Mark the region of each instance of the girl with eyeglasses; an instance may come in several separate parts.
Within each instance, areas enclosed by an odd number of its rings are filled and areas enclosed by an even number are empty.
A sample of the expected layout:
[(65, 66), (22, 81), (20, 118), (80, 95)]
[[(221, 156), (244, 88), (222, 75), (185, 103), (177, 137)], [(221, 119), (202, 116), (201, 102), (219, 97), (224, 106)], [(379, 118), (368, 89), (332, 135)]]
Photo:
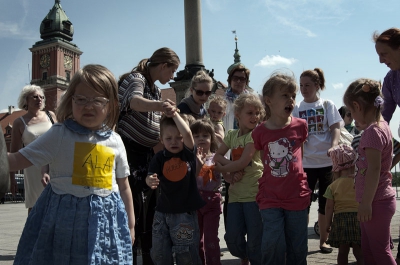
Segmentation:
[[(41, 87), (34, 85), (29, 85), (24, 87), (20, 94), (18, 101), (18, 107), (27, 111), (27, 113), (14, 121), (11, 140), (11, 152), (16, 152), (24, 146), (27, 146), (50, 129), (56, 118), (54, 113), (50, 111), (44, 111), (45, 103), (44, 91)], [(29, 213), (39, 197), (43, 190), (43, 186), (40, 180), (43, 176), (43, 174), (47, 174), (47, 168), (44, 168), (42, 175), (41, 169), (34, 166), (24, 169), (24, 179), (25, 205)], [(11, 184), (11, 191), (15, 196), (16, 187), (15, 172), (10, 172)]]
[(34, 165), (38, 167), (49, 164), (51, 180), (42, 193), (28, 217), (18, 245), (14, 264), (57, 264), (61, 262), (67, 264), (132, 264), (132, 244), (135, 238), (135, 219), (131, 192), (128, 180), (129, 170), (125, 149), (120, 136), (112, 130), (118, 119), (118, 88), (114, 75), (106, 68), (100, 65), (87, 65), (76, 72), (57, 109), (57, 118), (59, 123), (53, 125), (46, 134), (17, 152), (8, 154), (10, 170), (17, 170)]
[(212, 88), (213, 82), (212, 78), (203, 70), (199, 70), (192, 78), (190, 87), (187, 93), (189, 95), (183, 99), (177, 107), (180, 111), (180, 113), (192, 115), (195, 119), (200, 119), (204, 117), (207, 113), (204, 105), (207, 101), (212, 92)]

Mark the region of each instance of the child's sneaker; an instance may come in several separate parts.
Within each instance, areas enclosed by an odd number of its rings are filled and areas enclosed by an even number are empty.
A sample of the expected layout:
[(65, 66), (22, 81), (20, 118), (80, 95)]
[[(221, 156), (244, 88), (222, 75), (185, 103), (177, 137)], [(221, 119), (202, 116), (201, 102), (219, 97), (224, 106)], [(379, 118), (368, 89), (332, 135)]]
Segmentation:
[(248, 258), (244, 259), (241, 259), (241, 265), (250, 265)]

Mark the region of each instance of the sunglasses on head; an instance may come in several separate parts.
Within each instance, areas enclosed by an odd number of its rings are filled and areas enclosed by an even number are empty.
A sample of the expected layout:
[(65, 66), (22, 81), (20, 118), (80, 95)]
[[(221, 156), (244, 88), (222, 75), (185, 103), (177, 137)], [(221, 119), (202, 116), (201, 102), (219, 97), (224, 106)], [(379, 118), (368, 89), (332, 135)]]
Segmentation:
[(212, 92), (213, 91), (207, 91), (197, 90), (194, 88), (192, 88), (195, 92), (197, 96), (203, 96), (205, 94), (206, 96), (210, 96)]

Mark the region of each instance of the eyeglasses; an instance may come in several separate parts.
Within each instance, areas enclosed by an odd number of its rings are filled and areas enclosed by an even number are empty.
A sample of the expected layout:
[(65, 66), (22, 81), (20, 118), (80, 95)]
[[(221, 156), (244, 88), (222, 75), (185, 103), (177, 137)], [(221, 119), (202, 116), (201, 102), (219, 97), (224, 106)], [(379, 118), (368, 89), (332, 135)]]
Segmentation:
[(75, 95), (71, 98), (74, 100), (75, 104), (82, 106), (86, 106), (87, 104), (92, 103), (93, 106), (98, 107), (100, 108), (105, 106), (109, 101), (110, 100), (103, 97), (95, 97), (90, 99), (84, 96), (80, 95)]
[(44, 98), (44, 96), (34, 95), (36, 96), (31, 96), (31, 98), (35, 99), (33, 100), (38, 100), (39, 98), (43, 100)]
[(346, 113), (346, 117), (351, 117), (352, 116), (350, 112), (348, 113)]
[(211, 95), (212, 91), (207, 91), (197, 90), (194, 88), (192, 88), (196, 93), (197, 96), (203, 96), (205, 94), (207, 97)]
[(238, 82), (243, 83), (247, 81), (247, 78), (246, 77), (232, 76), (232, 81), (234, 82), (236, 82), (240, 81)]

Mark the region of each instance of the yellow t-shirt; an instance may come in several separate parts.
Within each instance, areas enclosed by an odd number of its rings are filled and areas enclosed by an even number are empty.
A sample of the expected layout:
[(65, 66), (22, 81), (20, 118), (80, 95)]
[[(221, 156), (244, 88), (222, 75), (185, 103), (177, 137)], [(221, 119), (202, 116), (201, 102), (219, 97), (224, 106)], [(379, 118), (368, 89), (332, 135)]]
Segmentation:
[[(229, 186), (229, 203), (234, 202), (251, 202), (256, 201), (256, 196), (258, 192), (258, 180), (262, 175), (263, 167), (262, 162), (260, 156), (260, 151), (257, 150), (254, 154), (252, 160), (249, 165), (244, 168), (244, 174), (242, 179), (234, 184)], [(251, 131), (248, 133), (239, 137), (238, 136), (239, 129), (232, 129), (234, 130), (229, 130), (224, 139), (224, 143), (230, 148), (231, 152), (232, 160), (234, 161), (240, 158), (245, 147), (249, 143), (254, 143), (252, 138)]]
[(355, 196), (354, 178), (350, 178), (346, 176), (345, 177), (341, 177), (334, 181), (333, 183), (329, 185), (324, 195), (325, 198), (334, 200), (334, 214), (345, 212), (358, 212), (358, 203)]

